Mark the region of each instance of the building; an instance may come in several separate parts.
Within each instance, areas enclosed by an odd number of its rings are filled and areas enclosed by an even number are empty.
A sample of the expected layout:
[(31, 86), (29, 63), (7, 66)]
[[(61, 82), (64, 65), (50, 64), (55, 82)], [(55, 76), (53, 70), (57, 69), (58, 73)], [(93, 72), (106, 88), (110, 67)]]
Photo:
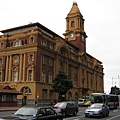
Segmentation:
[(93, 92), (104, 92), (104, 78), (103, 67), (102, 62), (97, 59), (86, 52), (86, 40), (87, 36), (84, 30), (84, 19), (80, 11), (76, 2), (74, 2), (72, 7), (66, 18), (66, 30), (64, 34), (65, 38), (63, 38), (44, 26), (39, 23), (33, 23), (4, 30), (1, 30), (2, 34), (0, 37), (0, 85), (8, 85), (13, 88), (16, 88), (16, 90), (24, 94), (18, 96), (18, 104), (33, 104), (36, 100), (39, 102), (44, 100), (44, 102), (51, 99), (58, 99), (58, 94), (52, 92), (52, 78), (53, 80), (60, 69), (61, 69), (70, 76), (71, 81), (72, 80), (74, 88), (70, 90), (67, 94), (67, 100), (74, 100), (80, 98), (84, 96), (89, 96)]
[(14, 107), (12, 106), (17, 106), (17, 95), (23, 94), (22, 93), (18, 91), (14, 88), (12, 88), (8, 86), (0, 85), (0, 107), (3, 107), (8, 106), (6, 107), (10, 106)]

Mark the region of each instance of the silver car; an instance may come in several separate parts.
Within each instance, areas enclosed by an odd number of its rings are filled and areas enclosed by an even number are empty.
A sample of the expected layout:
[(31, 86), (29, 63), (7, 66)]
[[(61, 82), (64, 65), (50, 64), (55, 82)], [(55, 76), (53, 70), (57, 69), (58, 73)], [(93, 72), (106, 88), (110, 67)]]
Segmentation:
[(79, 110), (78, 111), (78, 107), (75, 102), (69, 101), (65, 101), (67, 102), (58, 102), (53, 108), (57, 113), (61, 113), (63, 116), (64, 117), (68, 116), (66, 115), (71, 115), (71, 114), (76, 116)]
[(110, 115), (109, 114), (109, 107), (106, 105), (102, 103), (96, 103), (94, 104), (93, 104), (89, 107), (86, 109), (84, 113), (85, 117), (97, 116), (101, 117)]

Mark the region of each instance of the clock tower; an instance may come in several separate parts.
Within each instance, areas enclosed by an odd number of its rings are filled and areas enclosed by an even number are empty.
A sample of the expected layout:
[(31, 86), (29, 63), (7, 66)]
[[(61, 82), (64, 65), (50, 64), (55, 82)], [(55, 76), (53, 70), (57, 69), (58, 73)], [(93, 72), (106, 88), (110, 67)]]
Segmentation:
[(76, 2), (73, 2), (73, 5), (71, 9), (66, 18), (66, 30), (64, 34), (63, 34), (65, 37), (65, 39), (75, 46), (78, 47), (81, 52), (86, 52), (86, 40), (87, 36), (84, 30), (84, 20), (82, 15), (80, 11)]

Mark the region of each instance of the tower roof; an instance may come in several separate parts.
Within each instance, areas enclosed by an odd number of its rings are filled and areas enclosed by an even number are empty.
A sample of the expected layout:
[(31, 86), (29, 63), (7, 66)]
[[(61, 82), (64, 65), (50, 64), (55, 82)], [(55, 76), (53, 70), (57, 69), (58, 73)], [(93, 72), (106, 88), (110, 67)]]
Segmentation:
[(73, 5), (68, 15), (71, 14), (76, 13), (81, 14), (77, 4), (77, 2), (73, 2)]

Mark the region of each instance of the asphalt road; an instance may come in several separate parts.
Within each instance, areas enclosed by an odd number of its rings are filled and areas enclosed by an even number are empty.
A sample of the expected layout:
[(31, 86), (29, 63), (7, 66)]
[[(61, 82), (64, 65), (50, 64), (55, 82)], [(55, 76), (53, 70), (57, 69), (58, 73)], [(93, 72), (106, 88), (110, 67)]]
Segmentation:
[[(105, 120), (120, 120), (120, 107), (116, 109), (110, 110), (109, 116), (108, 117), (98, 118), (100, 117), (96, 117), (92, 118), (94, 117), (90, 118), (86, 118), (84, 115), (84, 112), (86, 108), (87, 107), (79, 107), (79, 111), (77, 115), (78, 116), (69, 116), (63, 119), (66, 120), (96, 120), (100, 119)], [(2, 111), (4, 112), (0, 112), (0, 117), (6, 116), (7, 114), (7, 116), (12, 114), (14, 111)]]
[(99, 118), (101, 117), (95, 117), (87, 118), (84, 116), (84, 112), (86, 108), (87, 107), (80, 107), (79, 110), (79, 114), (78, 112), (77, 116), (72, 117), (74, 116), (69, 116), (63, 119), (66, 120), (100, 120), (98, 119), (107, 120), (120, 120), (120, 106), (119, 108), (110, 110), (109, 116), (107, 117)]

